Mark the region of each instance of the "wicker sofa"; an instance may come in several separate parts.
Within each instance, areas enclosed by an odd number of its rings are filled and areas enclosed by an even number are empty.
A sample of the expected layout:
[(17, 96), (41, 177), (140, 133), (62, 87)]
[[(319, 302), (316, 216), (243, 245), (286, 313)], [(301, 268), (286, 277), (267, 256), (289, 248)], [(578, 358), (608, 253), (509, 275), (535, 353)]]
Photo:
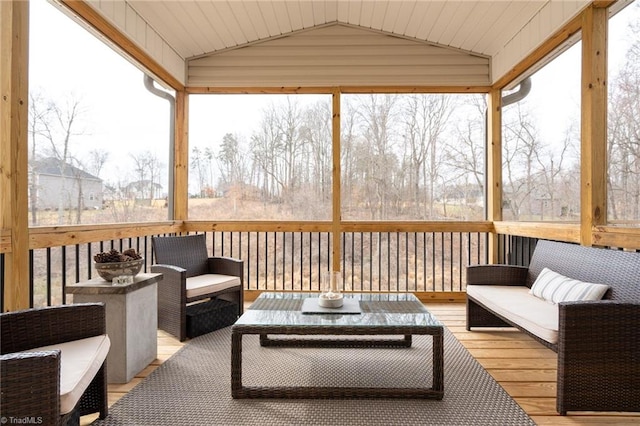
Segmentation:
[[(569, 411), (610, 411), (639, 412), (640, 406), (640, 253), (588, 247), (542, 240), (537, 243), (529, 267), (502, 265), (475, 265), (467, 268), (467, 328), (515, 326), (558, 353), (557, 384), (557, 411), (564, 416)], [(582, 282), (606, 284), (609, 288), (601, 300), (590, 301), (550, 303), (535, 296), (529, 291), (544, 268)]]
[(106, 334), (105, 307), (102, 303), (91, 304), (77, 304), (31, 309), (0, 314), (0, 389), (1, 399), (0, 408), (4, 423), (30, 423), (46, 425), (77, 425), (80, 416), (97, 412), (102, 420), (108, 415), (106, 368), (106, 358), (111, 344)]

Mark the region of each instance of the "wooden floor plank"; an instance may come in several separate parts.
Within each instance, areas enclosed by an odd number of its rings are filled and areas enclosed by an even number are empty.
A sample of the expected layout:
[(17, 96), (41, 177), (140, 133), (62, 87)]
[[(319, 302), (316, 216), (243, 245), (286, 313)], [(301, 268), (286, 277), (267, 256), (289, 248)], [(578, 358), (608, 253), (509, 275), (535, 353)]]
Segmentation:
[[(640, 414), (626, 413), (571, 413), (567, 416), (559, 416), (556, 411), (556, 379), (557, 355), (525, 334), (513, 329), (466, 330), (466, 315), (464, 303), (426, 303), (427, 308), (444, 324), (478, 361), (532, 418), (536, 424), (543, 426), (552, 425), (556, 426), (633, 425), (640, 425)], [(109, 385), (109, 406), (114, 403), (176, 352), (185, 345), (165, 332), (158, 330), (158, 358), (149, 366), (140, 372), (129, 384)], [(81, 420), (81, 425), (89, 425), (98, 415), (84, 416)]]

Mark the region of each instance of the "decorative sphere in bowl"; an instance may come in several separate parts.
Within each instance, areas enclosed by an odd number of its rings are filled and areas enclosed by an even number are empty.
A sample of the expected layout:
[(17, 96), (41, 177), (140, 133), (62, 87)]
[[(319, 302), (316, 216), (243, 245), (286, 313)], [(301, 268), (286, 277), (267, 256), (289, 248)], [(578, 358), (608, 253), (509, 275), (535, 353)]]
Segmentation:
[(104, 280), (111, 282), (116, 277), (124, 275), (136, 276), (140, 272), (145, 258), (138, 259), (124, 262), (107, 262), (101, 263), (95, 262), (94, 265), (97, 272)]

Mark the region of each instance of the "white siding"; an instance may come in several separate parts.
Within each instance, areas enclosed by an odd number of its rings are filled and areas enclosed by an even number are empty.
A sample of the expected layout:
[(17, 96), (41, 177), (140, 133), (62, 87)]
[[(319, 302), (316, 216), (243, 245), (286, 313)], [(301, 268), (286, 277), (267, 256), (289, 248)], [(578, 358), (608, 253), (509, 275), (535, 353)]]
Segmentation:
[(84, 209), (98, 209), (102, 208), (103, 198), (103, 188), (102, 181), (91, 179), (81, 179), (81, 189), (77, 179), (63, 178), (56, 176), (42, 174), (37, 176), (37, 184), (36, 205), (38, 210), (57, 210), (61, 201), (64, 210), (77, 209), (80, 190), (82, 191), (82, 201)]
[(486, 86), (490, 82), (488, 58), (389, 35), (380, 32), (339, 24), (334, 24), (251, 45), (240, 49), (232, 49), (194, 59), (188, 61), (188, 86), (242, 87), (319, 86), (354, 85), (365, 86), (373, 85), (392, 86), (402, 85), (417, 86), (449, 85), (456, 86)]
[(509, 71), (514, 66), (525, 58), (544, 42), (550, 35), (548, 32), (552, 29), (561, 27), (567, 23), (581, 11), (591, 3), (587, 0), (582, 0), (578, 1), (564, 1), (560, 2), (556, 1), (547, 2), (524, 27), (519, 30), (512, 39), (509, 40), (504, 47), (493, 55), (492, 60), (493, 82), (498, 80)]
[(151, 57), (163, 67), (174, 77), (183, 84), (185, 83), (184, 59), (154, 30), (136, 10), (126, 3), (106, 1), (95, 2), (90, 4), (109, 22), (117, 28)]

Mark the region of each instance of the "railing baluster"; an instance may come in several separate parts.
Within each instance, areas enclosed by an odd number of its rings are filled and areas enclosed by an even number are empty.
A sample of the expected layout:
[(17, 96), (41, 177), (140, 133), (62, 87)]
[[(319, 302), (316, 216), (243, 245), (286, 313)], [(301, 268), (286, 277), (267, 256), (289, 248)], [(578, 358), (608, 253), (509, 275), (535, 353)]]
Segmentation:
[(47, 272), (46, 283), (46, 296), (47, 306), (51, 306), (51, 299), (52, 285), (51, 274), (52, 270), (51, 261), (51, 248), (47, 246), (46, 251), (46, 268)]
[[(277, 289), (277, 234), (278, 233), (274, 232), (274, 239), (273, 246), (274, 248), (272, 252), (273, 252), (273, 277), (274, 289)], [(265, 254), (265, 256), (268, 256), (268, 250)]]
[(29, 307), (32, 308), (34, 307), (35, 290), (34, 281), (34, 250), (30, 248), (29, 253), (29, 285), (30, 283), (29, 292)]
[[(87, 259), (88, 265), (92, 265), (92, 261), (93, 261), (91, 253), (92, 253), (91, 248), (91, 243), (88, 243), (87, 246)], [(91, 279), (92, 277), (92, 269), (94, 268), (88, 267), (88, 279)]]
[[(251, 264), (250, 260), (251, 258), (250, 254), (251, 246), (251, 232), (247, 232), (247, 253), (246, 258), (247, 260), (245, 264), (246, 264), (247, 272), (246, 271), (247, 277), (246, 288), (251, 290), (250, 282), (251, 284)], [(257, 285), (256, 288), (257, 290)]]
[(62, 246), (61, 249), (61, 269), (62, 291), (62, 304), (66, 304), (66, 291), (65, 293), (66, 285), (66, 246)]
[(426, 232), (423, 232), (423, 251), (422, 249), (423, 255), (423, 287), (424, 285), (423, 291), (427, 291), (427, 263), (426, 259), (427, 247), (427, 238)]
[[(75, 244), (75, 282), (80, 282), (80, 271), (79, 267), (80, 263), (80, 253), (79, 244)], [(112, 245), (112, 249), (113, 247), (113, 240), (111, 241)]]
[[(342, 257), (341, 261), (344, 290), (397, 292), (420, 291), (464, 291), (466, 285), (465, 266), (480, 262), (488, 256), (486, 232), (464, 231), (429, 232), (388, 228), (380, 232), (352, 228), (334, 237), (341, 238)], [(255, 231), (256, 244), (254, 249), (250, 230), (245, 232), (226, 227), (218, 231), (211, 231), (212, 253), (216, 255), (244, 258), (246, 286), (248, 290), (320, 291), (319, 278), (323, 270), (332, 270), (332, 232), (313, 228), (309, 230)], [(124, 248), (133, 247), (145, 257), (145, 272), (148, 264), (153, 264), (153, 252), (148, 235), (143, 235), (76, 244), (73, 257), (66, 246), (44, 248), (30, 251), (30, 301), (31, 305), (66, 303), (65, 289), (75, 273), (76, 282), (87, 276), (92, 277), (93, 253), (105, 251), (107, 246)], [(512, 262), (527, 262), (536, 240), (498, 235), (501, 257), (510, 252)], [(209, 234), (205, 231), (190, 231), (197, 233)], [(60, 255), (56, 254), (51, 250), (60, 250)], [(46, 273), (46, 278), (37, 275)]]

